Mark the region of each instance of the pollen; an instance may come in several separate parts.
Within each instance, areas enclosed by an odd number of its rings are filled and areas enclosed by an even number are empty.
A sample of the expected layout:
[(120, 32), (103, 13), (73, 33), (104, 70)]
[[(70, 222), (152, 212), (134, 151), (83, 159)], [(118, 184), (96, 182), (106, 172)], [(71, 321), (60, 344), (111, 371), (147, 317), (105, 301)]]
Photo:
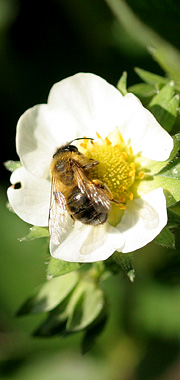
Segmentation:
[(133, 186), (136, 180), (141, 180), (144, 176), (144, 172), (140, 170), (140, 166), (136, 160), (136, 155), (134, 155), (133, 150), (129, 142), (126, 144), (117, 127), (113, 132), (103, 139), (97, 131), (96, 135), (98, 140), (85, 140), (80, 144), (81, 152), (90, 160), (94, 160), (100, 162), (91, 169), (90, 169), (88, 173), (89, 178), (99, 180), (108, 187), (112, 194), (115, 207), (117, 207), (121, 210), (124, 210), (128, 201), (132, 201), (134, 199)]

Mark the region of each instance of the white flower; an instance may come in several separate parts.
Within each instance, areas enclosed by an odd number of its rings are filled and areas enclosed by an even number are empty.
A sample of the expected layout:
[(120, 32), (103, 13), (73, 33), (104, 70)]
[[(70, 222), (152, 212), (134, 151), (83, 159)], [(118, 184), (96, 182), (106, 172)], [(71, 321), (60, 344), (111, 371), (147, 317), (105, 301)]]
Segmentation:
[[(101, 146), (114, 151), (114, 147), (121, 141), (123, 145), (123, 157), (128, 163), (130, 182), (127, 186), (122, 182), (118, 185), (118, 176), (122, 177), (124, 167), (120, 169), (119, 161), (115, 162), (116, 169), (113, 167), (114, 161), (108, 158), (109, 172), (105, 174), (110, 188), (114, 180), (117, 187), (111, 189), (119, 199), (123, 199), (124, 207), (114, 206), (107, 222), (98, 226), (85, 225), (78, 221), (70, 225), (68, 232), (61, 244), (55, 246), (50, 241), (50, 251), (52, 256), (66, 261), (93, 262), (107, 259), (115, 250), (126, 253), (139, 249), (154, 239), (167, 223), (166, 201), (162, 188), (157, 188), (139, 197), (138, 190), (138, 184), (146, 171), (153, 175), (151, 167), (152, 160), (160, 162), (167, 160), (173, 147), (173, 140), (169, 135), (158, 123), (150, 112), (144, 108), (138, 99), (130, 93), (123, 97), (118, 90), (97, 75), (81, 73), (63, 80), (52, 87), (48, 100), (48, 104), (38, 105), (26, 111), (19, 120), (17, 127), (16, 145), (22, 166), (12, 173), (11, 180), (12, 185), (20, 182), (21, 187), (11, 186), (8, 190), (9, 201), (17, 215), (28, 223), (39, 226), (47, 226), (50, 200), (50, 175), (49, 168), (53, 155), (58, 147), (76, 138), (85, 136), (96, 139), (94, 152), (88, 152), (90, 144), (87, 140), (87, 153), (94, 158), (98, 153), (101, 161)], [(101, 176), (97, 171), (96, 175)]]

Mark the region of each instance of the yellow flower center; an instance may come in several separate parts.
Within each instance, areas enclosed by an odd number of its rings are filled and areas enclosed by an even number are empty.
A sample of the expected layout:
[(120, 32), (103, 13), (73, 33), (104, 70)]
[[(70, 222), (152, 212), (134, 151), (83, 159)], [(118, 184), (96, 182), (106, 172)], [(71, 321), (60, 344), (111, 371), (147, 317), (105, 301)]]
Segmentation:
[[(113, 196), (113, 199), (118, 202), (113, 204), (120, 210), (125, 210), (127, 201), (132, 201), (134, 197), (133, 189), (133, 185), (136, 179), (141, 180), (144, 176), (144, 172), (140, 171), (140, 164), (136, 160), (137, 156), (133, 154), (132, 147), (124, 142), (123, 138), (117, 127), (116, 129), (104, 139), (97, 133), (97, 141), (85, 139), (80, 143), (79, 150), (89, 159), (97, 160), (100, 163), (89, 171), (89, 177), (92, 179), (97, 179), (106, 185), (107, 185)], [(113, 212), (117, 213), (117, 210)]]

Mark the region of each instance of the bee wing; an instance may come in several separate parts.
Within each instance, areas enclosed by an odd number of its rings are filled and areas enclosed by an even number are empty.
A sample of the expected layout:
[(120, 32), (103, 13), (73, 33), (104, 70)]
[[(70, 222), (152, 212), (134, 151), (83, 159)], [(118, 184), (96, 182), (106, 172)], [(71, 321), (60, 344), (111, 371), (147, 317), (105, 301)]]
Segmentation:
[(64, 196), (60, 191), (59, 187), (55, 179), (53, 178), (52, 177), (51, 190), (50, 206), (49, 213), (49, 232), (51, 240), (54, 245), (58, 245), (62, 242), (64, 235), (66, 235), (69, 225), (68, 221), (69, 217), (66, 207), (66, 200)]
[(78, 186), (82, 193), (84, 193), (87, 197), (92, 203), (97, 212), (107, 213), (110, 210), (111, 206), (110, 200), (106, 192), (103, 188), (101, 188), (96, 185), (90, 180), (88, 179), (84, 173), (80, 168), (76, 167), (76, 170), (74, 171), (76, 179)]

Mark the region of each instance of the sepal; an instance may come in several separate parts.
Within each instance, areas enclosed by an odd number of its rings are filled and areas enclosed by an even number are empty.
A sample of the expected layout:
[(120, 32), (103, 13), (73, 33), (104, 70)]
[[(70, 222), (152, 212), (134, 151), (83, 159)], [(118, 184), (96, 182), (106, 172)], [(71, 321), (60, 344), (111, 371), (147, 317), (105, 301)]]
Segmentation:
[(163, 77), (159, 75), (155, 74), (140, 68), (136, 67), (135, 70), (135, 71), (140, 78), (146, 83), (155, 87), (156, 87), (156, 89), (163, 86), (168, 83), (168, 78)]
[(98, 287), (95, 283), (87, 281), (81, 281), (78, 285), (73, 293), (68, 306), (68, 318), (66, 326), (67, 331), (76, 332), (74, 331), (79, 331), (85, 328), (91, 324), (99, 315), (102, 311), (104, 306), (104, 297), (102, 289)]
[(168, 209), (168, 225), (169, 227), (174, 229), (175, 228), (180, 228), (180, 203), (178, 203), (174, 205)]
[(51, 257), (48, 266), (47, 277), (50, 278), (61, 276), (76, 270), (80, 268), (82, 265), (82, 264), (75, 262), (68, 262), (58, 259)]
[(76, 285), (79, 279), (79, 275), (75, 272), (70, 273), (61, 277), (55, 278), (45, 282), (41, 288), (21, 306), (17, 313), (18, 316), (28, 314), (34, 314), (43, 313), (51, 310), (55, 308), (59, 304), (63, 301)]
[(31, 297), (24, 303), (17, 313), (17, 316), (21, 316), (27, 314), (48, 313), (44, 322), (34, 331), (33, 336), (50, 337), (56, 335), (67, 336), (72, 333), (79, 332), (83, 330), (85, 333), (82, 345), (82, 352), (85, 353), (92, 347), (97, 337), (104, 329), (107, 318), (107, 305), (103, 289), (101, 287), (98, 278), (93, 276), (93, 272), (90, 267), (90, 271), (80, 271), (69, 273), (65, 275), (54, 278), (48, 281)]
[(151, 100), (153, 96), (155, 96), (157, 92), (157, 91), (154, 86), (146, 83), (140, 83), (133, 85), (128, 88), (128, 92), (131, 92), (143, 101)]
[(113, 259), (121, 268), (126, 274), (131, 282), (134, 282), (135, 276), (135, 270), (133, 264), (133, 254), (131, 254), (115, 252), (113, 255)]
[(92, 325), (91, 325), (87, 328), (82, 341), (81, 350), (82, 354), (85, 354), (92, 349), (96, 341), (99, 336), (103, 331), (106, 325), (108, 317), (108, 314), (107, 307), (105, 307), (102, 312)]
[(167, 247), (165, 248), (175, 249), (175, 237), (173, 233), (172, 233), (168, 227), (165, 227), (158, 236), (154, 239), (154, 243), (155, 243), (162, 246)]
[(12, 172), (21, 167), (22, 166), (20, 161), (17, 161), (9, 160), (5, 162), (4, 165), (6, 169)]
[(24, 237), (17, 239), (21, 241), (21, 242), (24, 241), (28, 241), (33, 240), (39, 238), (45, 237), (49, 237), (49, 232), (47, 227), (44, 227), (34, 226), (30, 228), (28, 235), (27, 235)]
[(126, 95), (127, 93), (127, 72), (123, 72), (123, 73), (117, 84), (117, 87), (119, 91), (120, 91), (122, 95)]
[(51, 337), (57, 335), (64, 336), (69, 335), (66, 330), (66, 325), (68, 316), (67, 309), (68, 304), (71, 296), (71, 292), (59, 305), (48, 314), (44, 322), (34, 331), (33, 336), (44, 337)]

